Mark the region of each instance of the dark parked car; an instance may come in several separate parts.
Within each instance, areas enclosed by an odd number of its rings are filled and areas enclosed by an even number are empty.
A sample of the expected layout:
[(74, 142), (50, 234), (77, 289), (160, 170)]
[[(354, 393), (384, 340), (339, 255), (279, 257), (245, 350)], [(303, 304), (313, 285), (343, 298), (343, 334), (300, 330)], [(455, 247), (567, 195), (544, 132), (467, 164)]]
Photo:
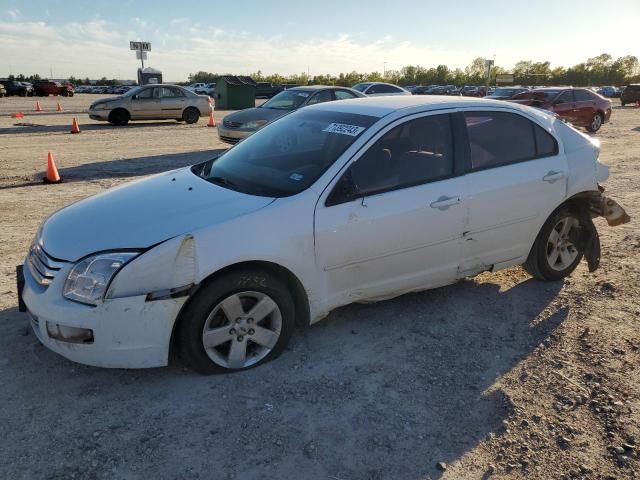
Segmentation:
[(621, 91), (620, 100), (622, 106), (629, 104), (640, 102), (640, 84), (632, 84), (627, 86)]
[(256, 98), (271, 98), (282, 91), (283, 91), (283, 87), (278, 85), (273, 84), (268, 82), (257, 82), (256, 87)]
[(33, 88), (25, 85), (21, 82), (10, 80), (4, 80), (3, 78), (0, 82), (4, 87), (7, 96), (29, 96), (33, 95)]
[(507, 100), (511, 99), (517, 95), (529, 91), (529, 89), (522, 87), (499, 87), (484, 98), (487, 98), (497, 100)]
[(64, 85), (59, 82), (45, 80), (42, 81), (36, 81), (34, 85), (34, 93), (39, 96), (59, 95), (64, 96), (74, 96), (74, 90), (71, 85)]
[(218, 127), (218, 133), (220, 140), (227, 143), (234, 144), (254, 133), (268, 123), (276, 119), (284, 116), (305, 106), (332, 101), (366, 97), (362, 93), (349, 88), (317, 85), (318, 86), (299, 87), (287, 89), (276, 95), (259, 107), (246, 109), (226, 116), (223, 121)]
[(611, 101), (586, 88), (554, 87), (536, 89), (516, 95), (511, 101), (551, 111), (574, 125), (586, 128), (590, 132), (597, 132), (603, 124), (609, 121), (611, 114)]

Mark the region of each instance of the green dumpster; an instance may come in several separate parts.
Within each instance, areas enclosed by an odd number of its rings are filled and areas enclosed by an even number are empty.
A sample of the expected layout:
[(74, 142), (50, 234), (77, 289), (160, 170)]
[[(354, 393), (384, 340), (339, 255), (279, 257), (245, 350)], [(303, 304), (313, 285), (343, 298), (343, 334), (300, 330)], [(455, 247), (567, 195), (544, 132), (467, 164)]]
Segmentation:
[(215, 106), (217, 109), (230, 110), (237, 110), (254, 107), (255, 103), (256, 83), (248, 76), (229, 76), (224, 76), (216, 83), (215, 96)]

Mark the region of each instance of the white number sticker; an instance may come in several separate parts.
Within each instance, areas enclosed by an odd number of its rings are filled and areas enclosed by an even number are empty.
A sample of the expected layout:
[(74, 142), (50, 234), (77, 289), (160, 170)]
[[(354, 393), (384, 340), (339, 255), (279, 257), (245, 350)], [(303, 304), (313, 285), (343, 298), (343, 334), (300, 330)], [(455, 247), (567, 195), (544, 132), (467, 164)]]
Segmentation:
[(365, 130), (365, 127), (358, 126), (338, 123), (332, 123), (323, 130), (324, 132), (342, 134), (344, 135), (355, 136), (359, 135), (361, 132)]

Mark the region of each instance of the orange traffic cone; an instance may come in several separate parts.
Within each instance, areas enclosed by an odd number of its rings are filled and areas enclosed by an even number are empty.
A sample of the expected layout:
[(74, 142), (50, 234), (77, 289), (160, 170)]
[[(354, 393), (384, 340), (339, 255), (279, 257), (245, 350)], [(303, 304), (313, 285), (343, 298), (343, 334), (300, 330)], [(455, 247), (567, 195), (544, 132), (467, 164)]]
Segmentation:
[(216, 124), (214, 119), (213, 112), (211, 112), (210, 115), (208, 126), (209, 127), (216, 127)]
[(52, 183), (50, 184), (60, 183), (62, 180), (60, 176), (56, 167), (54, 159), (52, 154), (49, 150), (47, 161), (47, 170), (46, 175), (43, 179), (43, 183)]
[(58, 112), (62, 112), (63, 110), (59, 102), (58, 101), (56, 111)]
[(81, 132), (76, 118), (74, 116), (72, 123), (72, 127), (70, 133), (75, 134), (75, 133), (79, 133)]
[(25, 116), (23, 112), (14, 112), (16, 113), (12, 113), (11, 116), (13, 118), (24, 118), (24, 116)]
[(39, 101), (36, 101), (36, 106), (35, 111), (40, 112), (44, 110), (42, 109), (40, 104)]

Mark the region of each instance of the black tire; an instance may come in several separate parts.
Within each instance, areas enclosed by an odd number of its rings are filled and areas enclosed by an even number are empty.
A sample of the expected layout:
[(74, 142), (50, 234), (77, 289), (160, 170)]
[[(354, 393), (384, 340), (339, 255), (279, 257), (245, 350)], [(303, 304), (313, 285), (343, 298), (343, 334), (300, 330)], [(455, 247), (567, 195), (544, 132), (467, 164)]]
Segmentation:
[(21, 97), (25, 97), (27, 95), (26, 91), (21, 91), (17, 94)]
[(116, 109), (109, 114), (108, 120), (111, 124), (119, 126), (123, 126), (127, 124), (130, 119), (130, 115), (126, 110), (122, 109)]
[(200, 113), (198, 109), (194, 107), (189, 107), (183, 111), (182, 121), (186, 122), (188, 124), (193, 124), (197, 123), (200, 117)]
[(69, 97), (73, 97), (74, 96), (74, 92), (69, 92), (68, 95)]
[(580, 225), (580, 215), (568, 206), (562, 206), (552, 213), (543, 226), (537, 236), (533, 246), (526, 261), (523, 265), (524, 269), (531, 275), (538, 280), (551, 281), (558, 281), (570, 275), (575, 269), (583, 257), (583, 252), (577, 251), (577, 255), (573, 261), (564, 268), (560, 268), (556, 264), (555, 269), (550, 263), (549, 255), (550, 253), (549, 246), (553, 245), (551, 238), (552, 232), (563, 219), (570, 218)]
[(604, 118), (602, 114), (600, 113), (596, 113), (592, 118), (592, 119), (587, 127), (587, 130), (592, 133), (594, 133), (598, 131), (601, 127), (604, 122)]
[[(285, 283), (275, 276), (267, 272), (259, 270), (238, 270), (210, 280), (191, 298), (181, 314), (176, 328), (175, 347), (185, 365), (197, 372), (204, 374), (225, 373), (240, 371), (252, 368), (277, 358), (286, 347), (294, 329), (295, 311), (294, 302)], [(255, 362), (233, 368), (220, 364), (225, 362), (224, 358), (217, 363), (211, 358), (219, 354), (223, 357), (226, 348), (229, 364), (231, 347), (237, 342), (245, 342), (245, 348), (248, 353), (246, 362), (252, 362), (250, 348), (255, 352), (265, 348), (251, 339), (252, 332), (242, 334), (230, 331), (237, 325), (220, 309), (221, 302), (236, 295), (255, 295), (256, 293), (269, 297), (278, 307), (277, 320), (279, 324), (279, 335), (273, 347)], [(228, 326), (230, 330), (229, 340), (210, 348), (208, 354), (205, 349), (203, 338), (206, 323), (215, 320), (215, 316), (209, 320), (210, 315), (217, 311), (220, 317), (215, 326), (222, 330)], [(273, 322), (273, 312), (255, 323), (256, 328), (263, 325), (267, 329), (270, 324), (264, 322)], [(244, 313), (251, 311), (252, 303), (242, 305)], [(244, 316), (242, 322), (253, 320)], [(250, 326), (240, 322), (240, 329), (243, 325)], [(245, 336), (246, 338), (236, 336), (236, 334)]]

